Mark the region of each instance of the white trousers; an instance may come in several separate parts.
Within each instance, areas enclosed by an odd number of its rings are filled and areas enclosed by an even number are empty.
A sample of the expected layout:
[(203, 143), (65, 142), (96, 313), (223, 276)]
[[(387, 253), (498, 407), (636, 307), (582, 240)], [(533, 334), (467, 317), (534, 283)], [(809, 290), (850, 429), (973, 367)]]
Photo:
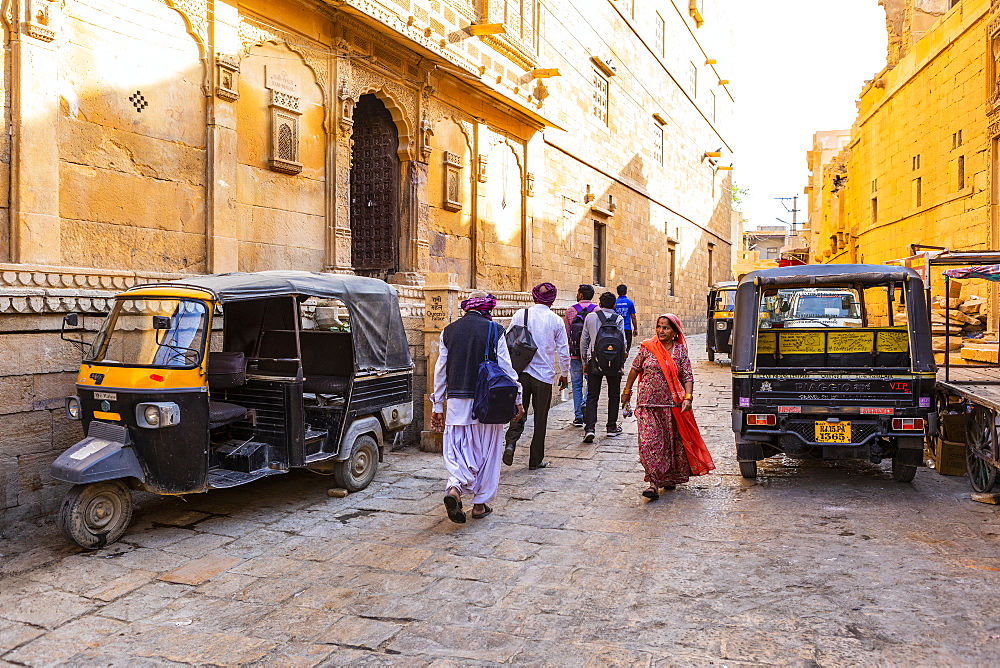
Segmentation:
[(455, 488), (462, 494), (472, 494), (474, 504), (490, 503), (496, 496), (498, 487), (505, 425), (476, 423), (469, 425), (446, 425), (443, 434), (443, 453), (445, 464), (449, 474), (447, 489)]

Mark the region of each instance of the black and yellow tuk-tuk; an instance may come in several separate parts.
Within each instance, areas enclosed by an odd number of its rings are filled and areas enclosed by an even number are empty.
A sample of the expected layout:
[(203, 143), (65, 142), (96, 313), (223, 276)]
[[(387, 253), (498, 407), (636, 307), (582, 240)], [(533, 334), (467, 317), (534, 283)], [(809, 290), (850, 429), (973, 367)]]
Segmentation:
[[(736, 301), (736, 335), (733, 346), (733, 384), (732, 413), (739, 467), (744, 478), (757, 477), (757, 462), (780, 452), (802, 458), (891, 460), (894, 480), (911, 482), (922, 459), (925, 434), (934, 434), (937, 424), (933, 404), (936, 370), (931, 343), (931, 334), (922, 281), (911, 269), (878, 265), (808, 265), (751, 272), (740, 281)], [(797, 301), (803, 302), (802, 308), (792, 308)]]
[[(86, 345), (74, 395), (66, 400), (67, 417), (82, 421), (86, 437), (61, 455), (50, 468), (54, 478), (73, 484), (62, 505), (58, 521), (69, 537), (83, 548), (95, 549), (119, 539), (131, 519), (131, 489), (177, 495), (235, 486), (299, 467), (331, 468), (338, 485), (352, 492), (365, 488), (372, 480), (388, 440), (412, 421), (412, 365), (395, 289), (382, 281), (361, 277), (285, 271), (212, 275), (132, 288), (118, 295), (94, 341)], [(345, 320), (335, 316), (336, 326), (317, 328), (303, 304), (311, 298), (336, 301), (346, 306)], [(77, 326), (79, 315), (68, 314), (65, 325)]]
[(721, 353), (731, 356), (732, 346), (731, 342), (735, 304), (736, 290), (738, 285), (737, 281), (729, 281), (716, 284), (710, 289), (707, 300), (707, 314), (706, 347), (709, 361), (714, 361), (716, 354)]

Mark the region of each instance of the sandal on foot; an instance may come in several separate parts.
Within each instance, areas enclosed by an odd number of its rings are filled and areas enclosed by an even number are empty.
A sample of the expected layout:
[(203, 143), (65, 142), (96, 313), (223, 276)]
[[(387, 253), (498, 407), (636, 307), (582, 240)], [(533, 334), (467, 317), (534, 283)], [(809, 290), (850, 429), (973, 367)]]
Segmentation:
[(478, 513), (473, 511), (472, 515), (473, 519), (480, 519), (484, 518), (492, 513), (493, 509), (488, 505), (484, 504), (484, 508), (483, 512)]
[(658, 500), (659, 496), (657, 489), (653, 487), (651, 487), (641, 492), (642, 496), (651, 500)]
[(448, 517), (453, 523), (466, 523), (466, 516), (462, 509), (462, 504), (461, 500), (452, 495), (448, 494), (444, 496), (444, 504), (446, 508)]

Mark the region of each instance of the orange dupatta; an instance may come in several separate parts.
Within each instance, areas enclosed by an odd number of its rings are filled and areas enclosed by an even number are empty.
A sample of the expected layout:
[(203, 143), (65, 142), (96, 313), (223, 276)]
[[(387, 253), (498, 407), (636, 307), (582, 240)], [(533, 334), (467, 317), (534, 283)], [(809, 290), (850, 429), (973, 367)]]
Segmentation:
[[(670, 389), (673, 400), (676, 406), (672, 408), (672, 413), (688, 459), (693, 476), (705, 475), (716, 468), (695, 420), (693, 410), (682, 411), (680, 406), (685, 393), (679, 378), (678, 370), (675, 362), (665, 347), (655, 335), (640, 345), (650, 352), (657, 361)], [(674, 314), (666, 314), (662, 316), (669, 320), (677, 333), (676, 342), (684, 345), (685, 341), (679, 319)]]

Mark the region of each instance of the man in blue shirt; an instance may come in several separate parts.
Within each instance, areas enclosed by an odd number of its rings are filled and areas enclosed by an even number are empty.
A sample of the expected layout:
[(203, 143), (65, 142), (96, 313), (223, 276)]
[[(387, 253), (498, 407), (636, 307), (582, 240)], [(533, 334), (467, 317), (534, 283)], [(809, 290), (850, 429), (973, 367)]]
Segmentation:
[(637, 333), (636, 309), (633, 301), (626, 296), (628, 288), (624, 283), (617, 286), (617, 292), (618, 296), (614, 310), (624, 319), (626, 346), (630, 351), (633, 335)]

